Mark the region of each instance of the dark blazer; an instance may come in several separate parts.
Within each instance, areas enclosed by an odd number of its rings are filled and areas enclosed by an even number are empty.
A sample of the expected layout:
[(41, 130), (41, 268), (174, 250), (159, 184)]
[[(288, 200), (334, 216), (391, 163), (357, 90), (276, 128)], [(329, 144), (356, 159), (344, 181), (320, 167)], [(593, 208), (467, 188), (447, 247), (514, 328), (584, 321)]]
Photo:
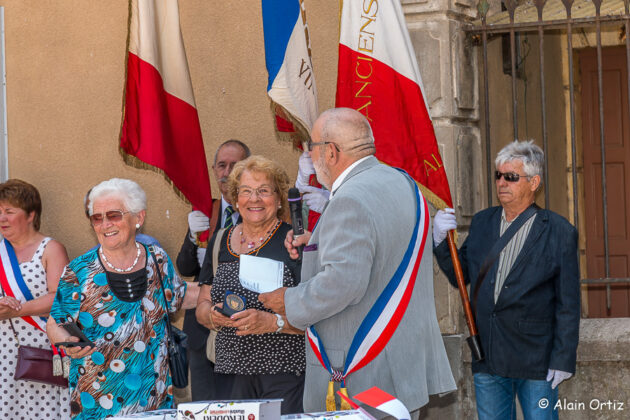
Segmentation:
[[(176, 260), (176, 265), (178, 270), (181, 275), (189, 277), (195, 277), (193, 281), (198, 282), (201, 270), (197, 258), (197, 245), (189, 239), (190, 232), (188, 229), (179, 253)], [(183, 330), (188, 336), (188, 343), (191, 349), (195, 350), (199, 350), (205, 347), (209, 333), (208, 329), (198, 323), (195, 314), (195, 309), (189, 309), (185, 311), (185, 316), (183, 326)], [(213, 235), (219, 226), (221, 221), (220, 214), (218, 218), (219, 223), (215, 223), (215, 226), (210, 226)], [(221, 210), (220, 199), (219, 202), (219, 211)], [(217, 200), (213, 199), (213, 206)]]
[[(566, 219), (551, 211), (539, 209), (523, 247), (508, 275), (495, 305), (494, 292), (498, 257), (479, 288), (475, 311), (476, 322), (485, 358), (482, 362), (473, 362), (473, 373), (483, 372), (508, 377), (528, 379), (545, 379), (548, 368), (574, 373), (579, 333), (580, 309), (580, 289), (577, 250), (577, 231)], [(493, 207), (477, 213), (473, 218), (468, 236), (458, 251), (466, 283), (471, 283), (470, 294), (472, 301), (479, 271), (491, 248), (499, 237), (502, 207)], [(446, 239), (434, 251), (439, 265), (455, 288), (456, 282)]]
[[(186, 236), (183, 241), (181, 248), (176, 260), (176, 265), (179, 272), (182, 276), (195, 277), (194, 281), (197, 282), (200, 269), (197, 257), (197, 247), (189, 238), (190, 231), (187, 231)], [(185, 316), (183, 326), (183, 330), (188, 336), (188, 343), (191, 349), (198, 350), (205, 346), (209, 332), (209, 330), (196, 321), (195, 310), (194, 308), (185, 311)]]

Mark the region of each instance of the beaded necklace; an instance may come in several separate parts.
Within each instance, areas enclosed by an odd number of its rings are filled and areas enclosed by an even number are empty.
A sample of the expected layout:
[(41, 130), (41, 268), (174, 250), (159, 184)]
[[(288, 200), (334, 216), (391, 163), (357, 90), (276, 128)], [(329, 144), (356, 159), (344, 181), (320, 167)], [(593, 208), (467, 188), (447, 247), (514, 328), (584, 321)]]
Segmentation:
[(126, 273), (131, 271), (137, 264), (139, 260), (141, 253), (140, 247), (138, 242), (136, 240), (135, 245), (137, 249), (137, 253), (136, 257), (131, 266), (125, 269), (118, 268), (112, 265), (108, 260), (103, 251), (103, 249), (101, 246), (99, 249), (100, 254), (103, 260), (108, 267), (113, 270), (119, 273)]
[(257, 243), (261, 245), (265, 242), (276, 229), (281, 221), (277, 220), (273, 227), (272, 227), (266, 232), (265, 236), (262, 236), (256, 240), (252, 241), (248, 241), (247, 235), (243, 235), (243, 227), (241, 224), (241, 229), (239, 233), (240, 235), (240, 248), (242, 253), (243, 244), (247, 241), (247, 250), (251, 250), (255, 248)]

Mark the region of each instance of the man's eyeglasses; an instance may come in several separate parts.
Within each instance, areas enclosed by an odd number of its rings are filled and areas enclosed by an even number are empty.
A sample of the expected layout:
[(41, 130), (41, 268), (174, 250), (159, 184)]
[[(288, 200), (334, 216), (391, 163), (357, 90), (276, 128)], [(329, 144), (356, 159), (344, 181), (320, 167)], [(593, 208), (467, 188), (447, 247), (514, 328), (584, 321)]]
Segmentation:
[(336, 143), (332, 142), (328, 142), (324, 141), (326, 142), (309, 142), (307, 146), (309, 152), (311, 152), (313, 150), (313, 146), (319, 146), (331, 144), (334, 145), (338, 153), (339, 151), (340, 153), (340, 149)]
[(276, 190), (269, 186), (262, 186), (257, 188), (253, 188), (246, 186), (242, 186), (238, 188), (238, 195), (242, 197), (251, 197), (255, 193), (260, 197), (271, 197)]
[(512, 172), (507, 172), (503, 173), (499, 171), (495, 171), (495, 178), (497, 181), (501, 179), (502, 176), (504, 178), (506, 182), (514, 183), (519, 181), (521, 177), (523, 177), (529, 179), (530, 177), (526, 175), (522, 175)]
[(111, 210), (104, 213), (96, 213), (89, 216), (90, 221), (92, 226), (96, 226), (101, 225), (104, 221), (106, 219), (113, 223), (120, 222), (123, 218), (124, 214), (129, 213), (131, 211)]

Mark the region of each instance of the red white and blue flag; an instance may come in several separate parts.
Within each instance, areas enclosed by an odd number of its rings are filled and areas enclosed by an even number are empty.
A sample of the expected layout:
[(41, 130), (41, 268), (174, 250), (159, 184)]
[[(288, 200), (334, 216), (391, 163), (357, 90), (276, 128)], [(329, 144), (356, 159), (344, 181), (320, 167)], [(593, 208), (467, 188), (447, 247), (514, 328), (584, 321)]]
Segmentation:
[(343, 0), (340, 27), (339, 55), (336, 106), (352, 108), (362, 113), (370, 123), (375, 137), (376, 157), (381, 161), (391, 166), (403, 169), (417, 181), (425, 197), (438, 208), (453, 207), (447, 178), (437, 144), (415, 55), (399, 0)]
[(400, 323), (406, 310), (412, 295), (427, 238), (428, 226), (430, 218), (427, 203), (414, 182), (416, 194), (416, 222), (411, 239), (402, 260), (393, 276), (366, 316), (356, 332), (348, 351), (343, 372), (339, 372), (333, 369), (326, 354), (324, 345), (313, 326), (307, 328), (306, 332), (309, 343), (315, 355), (323, 366), (331, 375), (332, 380), (344, 383), (347, 376), (367, 365), (384, 349)]
[(267, 92), (272, 102), (272, 109), (275, 118), (276, 132), (281, 139), (291, 140), (296, 146), (307, 141), (313, 124), (318, 115), (316, 86), (311, 58), (310, 43), (303, 0), (262, 0), (262, 9), (266, 66), (268, 74)]
[[(4, 293), (8, 296), (12, 297), (23, 303), (34, 299), (34, 298), (22, 276), (16, 255), (12, 245), (4, 238), (0, 243), (0, 284)], [(46, 325), (47, 319), (43, 317), (31, 316), (22, 316), (22, 319), (36, 328), (42, 331), (46, 331)]]
[(148, 165), (163, 171), (178, 192), (190, 201), (192, 205), (210, 217), (212, 209), (212, 201), (206, 157), (179, 20), (178, 0), (131, 0), (130, 11), (129, 42), (123, 128), (121, 134), (120, 147), (127, 163), (141, 167)]

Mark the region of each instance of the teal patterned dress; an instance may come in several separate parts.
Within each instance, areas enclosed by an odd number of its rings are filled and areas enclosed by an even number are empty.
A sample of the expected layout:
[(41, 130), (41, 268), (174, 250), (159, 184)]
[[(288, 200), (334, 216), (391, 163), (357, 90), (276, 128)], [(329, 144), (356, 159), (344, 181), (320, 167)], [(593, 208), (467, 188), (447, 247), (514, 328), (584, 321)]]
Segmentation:
[[(87, 337), (95, 343), (96, 352), (81, 359), (72, 359), (69, 380), (71, 395), (70, 404), (72, 419), (100, 419), (113, 416), (172, 407), (172, 383), (168, 364), (166, 340), (166, 311), (163, 294), (154, 262), (147, 251), (147, 282), (146, 291), (141, 299), (131, 302), (119, 299), (110, 288), (103, 266), (98, 258), (98, 250), (92, 250), (70, 262), (62, 275), (50, 314), (58, 324), (69, 321), (78, 321)], [(160, 247), (153, 247), (163, 278), (166, 297), (173, 312), (181, 306), (187, 286), (176, 273), (170, 259)]]

